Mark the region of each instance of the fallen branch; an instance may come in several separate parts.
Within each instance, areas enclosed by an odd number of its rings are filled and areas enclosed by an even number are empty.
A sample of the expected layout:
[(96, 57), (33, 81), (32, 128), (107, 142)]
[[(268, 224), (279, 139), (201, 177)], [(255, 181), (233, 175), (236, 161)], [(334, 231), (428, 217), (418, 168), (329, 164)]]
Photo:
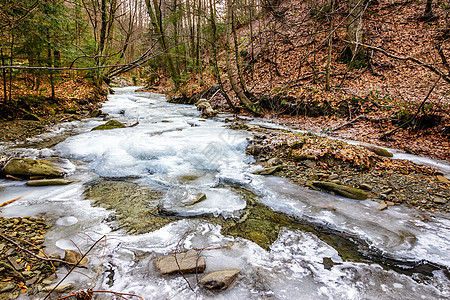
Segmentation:
[(19, 250), (27, 253), (40, 260), (51, 262), (57, 262), (65, 264), (75, 266), (73, 267), (85, 268), (87, 268), (83, 266), (78, 266), (78, 263), (76, 264), (65, 261), (60, 259), (52, 258), (45, 258), (38, 255), (29, 250), (22, 247), (17, 243), (10, 238), (6, 237), (4, 232), (1, 232), (0, 234), (0, 238), (2, 238), (7, 241), (15, 245)]
[(61, 300), (66, 299), (71, 297), (75, 297), (77, 299), (84, 299), (88, 300), (92, 299), (93, 293), (109, 293), (113, 294), (118, 297), (126, 299), (126, 298), (122, 296), (130, 296), (137, 297), (143, 300), (144, 300), (144, 298), (138, 295), (129, 293), (124, 293), (111, 291), (103, 290), (91, 290), (90, 289), (86, 290), (78, 291), (66, 296), (58, 298), (57, 300)]
[(362, 46), (363, 47), (374, 50), (380, 52), (389, 57), (392, 58), (405, 61), (411, 61), (416, 63), (430, 70), (441, 77), (447, 82), (450, 83), (450, 77), (431, 65), (424, 62), (416, 58), (407, 56), (408, 57), (399, 56), (392, 54), (381, 48), (360, 43), (346, 40), (344, 40), (345, 42)]
[(434, 89), (441, 78), (441, 75), (436, 81), (432, 87), (430, 89), (427, 95), (418, 108), (417, 111), (414, 116), (396, 128), (382, 135), (380, 138), (382, 140), (386, 139), (389, 136), (393, 134), (401, 128), (405, 127), (407, 125), (413, 121), (418, 115)]
[(331, 129), (331, 133), (332, 132), (336, 131), (342, 128), (352, 124), (361, 119), (366, 119), (368, 118), (364, 115), (361, 115), (357, 117), (348, 122), (337, 127), (333, 129)]

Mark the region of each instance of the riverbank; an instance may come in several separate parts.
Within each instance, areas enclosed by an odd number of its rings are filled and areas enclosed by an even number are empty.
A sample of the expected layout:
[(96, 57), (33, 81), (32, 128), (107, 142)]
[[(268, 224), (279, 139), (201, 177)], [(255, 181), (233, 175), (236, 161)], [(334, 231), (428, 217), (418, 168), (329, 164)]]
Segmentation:
[[(253, 131), (255, 138), (246, 152), (254, 155), (258, 163), (270, 174), (287, 178), (292, 182), (311, 189), (340, 194), (339, 191), (333, 190), (333, 184), (359, 190), (365, 194), (364, 198), (372, 199), (380, 203), (378, 210), (384, 210), (396, 205), (405, 205), (421, 211), (432, 212), (437, 211), (446, 213), (450, 212), (450, 181), (440, 171), (428, 166), (417, 164), (410, 161), (390, 158), (391, 154), (381, 148), (356, 146), (338, 140), (334, 140), (309, 133), (296, 133), (280, 129), (270, 129), (259, 126), (245, 124), (239, 121), (228, 124), (230, 128)], [(332, 183), (331, 187), (327, 187), (323, 182)]]

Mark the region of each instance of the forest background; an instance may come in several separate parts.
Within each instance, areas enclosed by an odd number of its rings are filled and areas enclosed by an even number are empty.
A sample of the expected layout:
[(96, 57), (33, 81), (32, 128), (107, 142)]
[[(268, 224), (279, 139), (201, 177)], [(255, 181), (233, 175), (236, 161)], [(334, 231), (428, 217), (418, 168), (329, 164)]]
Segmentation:
[(149, 90), (167, 94), (173, 102), (194, 103), (205, 97), (214, 109), (257, 115), (302, 128), (399, 148), (405, 151), (450, 160), (450, 150), (450, 76), (449, 56), (450, 52), (450, 0), (403, 1), (383, 0), (316, 1), (240, 0), (219, 1), (211, 0), (30, 0), (18, 1), (2, 0), (0, 10), (0, 50), (1, 66), (0, 117), (4, 120), (27, 119), (39, 121), (58, 116), (57, 120), (67, 118), (66, 114), (90, 115), (105, 94), (105, 84), (117, 84), (117, 78), (124, 78), (129, 84), (146, 86)]

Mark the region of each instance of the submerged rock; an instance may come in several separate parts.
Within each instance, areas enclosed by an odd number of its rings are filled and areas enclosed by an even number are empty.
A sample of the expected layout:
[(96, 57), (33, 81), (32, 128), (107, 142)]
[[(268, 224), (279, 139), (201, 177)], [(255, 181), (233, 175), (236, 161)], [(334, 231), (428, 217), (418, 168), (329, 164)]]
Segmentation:
[(320, 181), (313, 181), (312, 184), (317, 187), (319, 187), (326, 190), (332, 191), (339, 195), (349, 198), (359, 200), (364, 200), (368, 198), (368, 197), (367, 193), (359, 189), (346, 186), (337, 184), (336, 183)]
[(228, 288), (237, 278), (240, 272), (240, 269), (228, 269), (230, 270), (225, 270), (213, 272), (206, 275), (199, 281), (200, 285), (209, 290), (216, 291), (222, 291)]
[(161, 274), (171, 274), (175, 273), (180, 272), (184, 274), (191, 273), (200, 273), (204, 271), (206, 267), (206, 263), (203, 257), (200, 257), (198, 253), (194, 250), (189, 250), (189, 251), (181, 253), (166, 255), (168, 256), (162, 256), (157, 258), (155, 263), (156, 267)]
[(59, 159), (37, 160), (25, 158), (13, 158), (5, 165), (4, 170), (5, 173), (10, 175), (29, 176), (47, 176), (56, 177), (64, 175), (65, 172), (62, 166), (64, 161)]
[(29, 186), (44, 186), (63, 185), (67, 185), (74, 182), (75, 181), (65, 179), (63, 178), (57, 178), (53, 179), (48, 179), (30, 180), (25, 183)]
[(95, 127), (90, 131), (99, 130), (107, 130), (119, 128), (125, 128), (126, 126), (122, 123), (116, 120), (111, 120), (103, 124)]

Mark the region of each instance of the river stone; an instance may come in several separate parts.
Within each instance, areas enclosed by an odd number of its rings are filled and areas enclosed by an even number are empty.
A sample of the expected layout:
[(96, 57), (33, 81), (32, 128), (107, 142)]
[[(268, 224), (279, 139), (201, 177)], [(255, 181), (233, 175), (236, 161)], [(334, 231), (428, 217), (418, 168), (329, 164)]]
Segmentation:
[(159, 272), (164, 275), (167, 274), (171, 274), (181, 272), (184, 274), (191, 273), (200, 273), (204, 271), (206, 267), (206, 263), (203, 257), (200, 257), (195, 250), (188, 250), (190, 251), (158, 257), (155, 264)]
[(385, 157), (393, 157), (393, 153), (383, 148), (381, 148), (373, 146), (366, 146), (367, 149), (371, 151), (380, 156)]
[(228, 269), (230, 270), (225, 270), (213, 272), (206, 275), (198, 282), (205, 288), (212, 291), (222, 291), (228, 288), (237, 278), (240, 272), (240, 269)]
[(63, 185), (67, 185), (71, 183), (73, 183), (73, 181), (61, 178), (56, 178), (54, 179), (48, 179), (32, 180), (28, 180), (26, 184), (29, 186), (44, 186)]
[(3, 293), (8, 292), (14, 289), (17, 286), (13, 283), (9, 282), (0, 282), (0, 293)]
[(206, 200), (207, 197), (206, 194), (202, 193), (199, 193), (192, 201), (190, 204), (191, 205), (193, 205), (205, 200)]
[(282, 170), (282, 166), (281, 165), (277, 165), (279, 166), (276, 166), (265, 168), (264, 169), (253, 172), (253, 174), (262, 175), (270, 175), (278, 171)]
[(382, 201), (378, 207), (377, 206), (377, 210), (381, 211), (387, 209), (388, 207), (388, 206), (386, 202)]
[(119, 128), (125, 128), (126, 126), (122, 123), (116, 120), (111, 120), (103, 124), (95, 127), (90, 131), (97, 130), (107, 130)]
[(4, 168), (4, 173), (11, 175), (34, 176), (38, 175), (47, 176), (62, 176), (64, 173), (63, 169), (59, 165), (61, 160), (55, 159), (41, 160), (37, 160), (25, 158), (13, 158), (8, 162)]
[(246, 150), (246, 153), (250, 154), (254, 156), (258, 156), (261, 153), (262, 147), (258, 145), (249, 145)]
[(370, 191), (373, 189), (373, 186), (369, 184), (364, 183), (360, 185), (359, 184), (359, 188), (363, 190)]
[(308, 159), (304, 161), (303, 160), (303, 164), (309, 168), (314, 168), (316, 164), (316, 162), (312, 160)]
[(447, 202), (446, 200), (440, 197), (435, 197), (433, 200), (434, 203), (441, 204), (446, 204)]
[(359, 200), (364, 200), (368, 198), (368, 197), (367, 193), (359, 189), (346, 186), (337, 184), (331, 182), (317, 181), (313, 181), (312, 184), (323, 189), (335, 192), (336, 194), (349, 198)]
[(88, 259), (78, 252), (73, 250), (66, 250), (65, 252), (64, 261), (75, 264), (79, 262), (77, 261), (80, 261), (79, 265), (83, 265), (87, 263)]
[(441, 175), (437, 175), (436, 178), (440, 181), (446, 183), (450, 183), (450, 180), (445, 177)]
[(267, 165), (270, 166), (274, 166), (282, 164), (282, 160), (280, 158), (274, 157), (275, 158), (271, 158), (267, 161)]

